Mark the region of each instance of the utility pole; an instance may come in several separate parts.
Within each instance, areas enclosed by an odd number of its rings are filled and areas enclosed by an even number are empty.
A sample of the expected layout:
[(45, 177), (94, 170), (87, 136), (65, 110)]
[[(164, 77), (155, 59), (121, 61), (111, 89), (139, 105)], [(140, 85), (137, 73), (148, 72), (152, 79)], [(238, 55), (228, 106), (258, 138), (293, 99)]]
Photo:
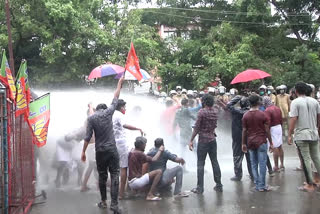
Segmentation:
[(10, 15), (10, 9), (9, 0), (5, 0), (5, 6), (6, 16), (6, 20), (8, 35), (8, 46), (9, 54), (10, 68), (13, 76), (15, 76), (14, 61), (13, 55), (12, 40), (11, 30)]

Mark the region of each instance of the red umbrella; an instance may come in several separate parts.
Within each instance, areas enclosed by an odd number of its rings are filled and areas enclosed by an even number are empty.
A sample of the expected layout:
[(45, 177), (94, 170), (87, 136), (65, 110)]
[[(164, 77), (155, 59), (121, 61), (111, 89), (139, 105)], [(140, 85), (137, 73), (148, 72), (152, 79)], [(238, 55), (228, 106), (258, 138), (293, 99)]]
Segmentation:
[(231, 84), (241, 83), (246, 82), (252, 81), (253, 80), (262, 79), (266, 77), (270, 77), (271, 75), (261, 70), (253, 69), (248, 69), (240, 73), (232, 80)]

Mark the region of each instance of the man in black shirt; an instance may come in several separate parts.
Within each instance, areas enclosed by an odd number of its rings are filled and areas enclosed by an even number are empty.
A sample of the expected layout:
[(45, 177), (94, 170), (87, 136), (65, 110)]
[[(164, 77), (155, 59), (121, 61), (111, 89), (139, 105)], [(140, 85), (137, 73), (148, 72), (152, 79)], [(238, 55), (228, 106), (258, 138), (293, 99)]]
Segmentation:
[(99, 104), (96, 108), (96, 112), (88, 118), (87, 123), (86, 135), (82, 153), (81, 157), (82, 161), (86, 160), (85, 152), (94, 131), (95, 137), (96, 163), (99, 175), (99, 186), (101, 197), (101, 202), (97, 204), (101, 208), (107, 208), (106, 199), (106, 185), (108, 174), (108, 168), (111, 175), (111, 204), (110, 209), (117, 213), (121, 212), (118, 207), (119, 178), (119, 156), (117, 150), (115, 139), (113, 131), (113, 124), (112, 117), (115, 111), (117, 105), (120, 92), (124, 78), (123, 76), (119, 81), (114, 96), (111, 106), (107, 108), (106, 104)]

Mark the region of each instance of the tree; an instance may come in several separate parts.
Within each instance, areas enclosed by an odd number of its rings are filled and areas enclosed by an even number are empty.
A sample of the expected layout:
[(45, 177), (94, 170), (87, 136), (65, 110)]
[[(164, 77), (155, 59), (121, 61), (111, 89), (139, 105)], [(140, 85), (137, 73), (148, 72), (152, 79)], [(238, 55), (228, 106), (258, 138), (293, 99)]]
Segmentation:
[(319, 32), (320, 28), (320, 14), (319, 16), (320, 8), (320, 4), (318, 0), (314, 1), (304, 0), (285, 0), (281, 1), (277, 0), (268, 0), (275, 7), (277, 11), (277, 15), (281, 16), (283, 19), (278, 21), (281, 21), (283, 25), (287, 27), (296, 37), (301, 44), (307, 44), (309, 45), (315, 42), (320, 40), (316, 37)]

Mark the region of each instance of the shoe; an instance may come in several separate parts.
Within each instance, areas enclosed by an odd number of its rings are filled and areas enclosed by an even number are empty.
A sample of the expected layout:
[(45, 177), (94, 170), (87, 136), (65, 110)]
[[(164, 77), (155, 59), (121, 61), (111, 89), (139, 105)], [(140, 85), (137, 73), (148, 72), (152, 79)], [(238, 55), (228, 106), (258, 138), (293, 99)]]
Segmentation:
[(155, 196), (154, 197), (150, 197), (152, 198), (148, 197), (145, 199), (148, 201), (161, 201), (162, 199), (162, 198)]
[(173, 196), (176, 198), (190, 197), (189, 196), (189, 194), (184, 192), (180, 192), (179, 194)]
[(217, 192), (223, 192), (223, 187), (221, 186), (215, 186), (213, 189)]
[(190, 191), (196, 194), (203, 194), (203, 191), (201, 191), (197, 188), (195, 188)]
[(267, 188), (259, 189), (258, 192), (268, 192), (272, 191), (270, 188), (266, 187)]
[(122, 213), (121, 209), (119, 209), (118, 205), (111, 205), (110, 208), (110, 210), (112, 210), (114, 214), (121, 214)]
[(280, 168), (278, 168), (274, 167), (273, 170), (273, 172), (278, 173), (280, 173)]
[(233, 177), (229, 179), (232, 181), (241, 181), (241, 178), (236, 176)]
[(276, 176), (275, 175), (274, 171), (270, 171), (272, 172), (269, 172), (269, 176), (272, 177)]
[(107, 207), (107, 206), (106, 202), (100, 201), (102, 202), (97, 203), (97, 206), (102, 209), (106, 209)]

